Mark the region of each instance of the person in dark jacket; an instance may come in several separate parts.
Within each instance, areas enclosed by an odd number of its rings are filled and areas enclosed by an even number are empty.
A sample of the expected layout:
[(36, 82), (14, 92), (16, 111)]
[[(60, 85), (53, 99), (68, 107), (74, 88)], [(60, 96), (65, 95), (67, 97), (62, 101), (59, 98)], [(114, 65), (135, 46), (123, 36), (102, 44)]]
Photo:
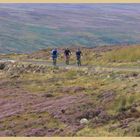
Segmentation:
[(65, 60), (66, 65), (69, 65), (70, 55), (71, 55), (71, 51), (67, 48), (67, 50), (66, 48), (64, 52)]
[(81, 66), (81, 57), (82, 53), (79, 47), (76, 52), (77, 65), (80, 66)]

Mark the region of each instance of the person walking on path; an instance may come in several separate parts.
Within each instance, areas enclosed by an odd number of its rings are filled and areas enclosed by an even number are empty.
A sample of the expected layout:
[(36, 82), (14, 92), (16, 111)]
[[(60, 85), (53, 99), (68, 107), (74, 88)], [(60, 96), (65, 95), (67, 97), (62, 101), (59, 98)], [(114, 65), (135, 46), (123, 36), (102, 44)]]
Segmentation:
[(70, 55), (71, 55), (71, 51), (67, 48), (67, 50), (66, 48), (64, 52), (65, 60), (66, 65), (69, 65)]
[(53, 62), (53, 64), (55, 67), (57, 62), (58, 52), (56, 48), (52, 50), (51, 53), (52, 58)]
[(79, 47), (76, 52), (77, 65), (80, 66), (81, 66), (81, 57), (82, 53)]

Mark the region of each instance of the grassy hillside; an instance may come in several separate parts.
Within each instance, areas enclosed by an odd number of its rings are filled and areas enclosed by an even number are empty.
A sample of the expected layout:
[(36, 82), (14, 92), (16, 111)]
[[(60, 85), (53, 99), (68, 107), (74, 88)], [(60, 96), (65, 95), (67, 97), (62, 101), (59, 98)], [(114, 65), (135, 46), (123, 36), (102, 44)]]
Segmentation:
[[(40, 65), (17, 63), (6, 68), (5, 71), (0, 71), (0, 100), (1, 104), (0, 117), (1, 119), (0, 136), (140, 136), (140, 84), (140, 73), (124, 71), (125, 72), (108, 71), (100, 69), (82, 68), (73, 68), (69, 69), (63, 68), (56, 68)], [(82, 122), (82, 119), (86, 119), (86, 122)]]
[(139, 19), (140, 11), (139, 4), (84, 4), (37, 4), (0, 4), (0, 43), (0, 53), (20, 52), (30, 52), (41, 49), (51, 47), (79, 46), (88, 47), (102, 46), (107, 45), (132, 44), (136, 44), (140, 43), (140, 36), (139, 31), (140, 23)]
[(105, 54), (104, 57), (105, 60), (115, 62), (135, 62), (140, 61), (140, 47), (139, 45), (137, 46), (123, 48), (116, 50), (114, 50)]
[[(50, 66), (43, 63), (23, 62), (21, 61), (13, 63), (8, 62), (0, 63), (0, 106), (1, 104), (0, 113), (0, 136), (84, 136), (136, 136), (140, 136), (140, 71), (136, 70), (140, 67), (139, 59), (140, 61), (140, 47), (135, 45), (136, 46), (126, 46), (124, 47), (120, 46), (89, 48), (81, 48), (83, 54), (82, 63), (87, 65), (87, 67), (78, 67), (73, 65), (70, 67), (65, 67), (65, 65), (57, 67)], [(49, 53), (50, 49), (45, 49), (29, 54), (21, 54), (1, 55), (0, 58), (6, 58), (18, 60), (24, 59), (28, 60), (30, 59), (34, 60), (51, 61)], [(71, 64), (75, 63), (75, 53), (76, 48), (72, 48)], [(63, 63), (63, 53), (64, 47), (59, 50), (61, 53), (58, 62)], [(125, 69), (114, 68), (119, 65), (124, 67)], [(129, 71), (129, 66), (133, 66), (133, 71)], [(105, 66), (112, 66), (107, 69), (105, 69)], [(98, 65), (95, 67), (91, 66), (93, 65)]]
[[(140, 66), (140, 45), (132, 45), (128, 46), (113, 46), (109, 47), (109, 46), (104, 47), (88, 48), (81, 48), (82, 54), (82, 59), (81, 57), (82, 63), (83, 65), (87, 65), (89, 66), (93, 65), (114, 66)], [(47, 49), (41, 50), (33, 53), (20, 58), (23, 59), (27, 59), (42, 60), (52, 62), (50, 54), (51, 48), (49, 48)], [(64, 54), (64, 49), (66, 48), (60, 48), (58, 50), (60, 54), (58, 58), (58, 62), (61, 63), (65, 63)], [(70, 64), (75, 64), (76, 62), (75, 54), (76, 48), (70, 48), (72, 54), (70, 58)]]

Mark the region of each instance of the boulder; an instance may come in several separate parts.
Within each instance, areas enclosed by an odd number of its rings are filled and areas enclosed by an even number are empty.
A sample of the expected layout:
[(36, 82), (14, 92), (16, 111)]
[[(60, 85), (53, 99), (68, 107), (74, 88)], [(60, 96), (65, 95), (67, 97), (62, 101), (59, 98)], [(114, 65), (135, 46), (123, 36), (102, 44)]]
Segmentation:
[(88, 119), (84, 118), (83, 117), (80, 121), (80, 124), (88, 124), (89, 123)]

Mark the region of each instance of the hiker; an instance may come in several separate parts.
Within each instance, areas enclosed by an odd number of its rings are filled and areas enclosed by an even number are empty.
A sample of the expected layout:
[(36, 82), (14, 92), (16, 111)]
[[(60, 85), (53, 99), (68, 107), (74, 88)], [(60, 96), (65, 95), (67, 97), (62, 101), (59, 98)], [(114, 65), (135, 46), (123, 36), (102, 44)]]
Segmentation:
[(58, 54), (58, 52), (56, 48), (52, 50), (51, 53), (53, 61), (53, 65), (56, 66)]
[(79, 47), (76, 52), (77, 65), (80, 66), (81, 66), (81, 57), (82, 53)]
[(69, 65), (69, 61), (71, 53), (71, 52), (67, 47), (64, 52), (65, 60), (66, 65)]

